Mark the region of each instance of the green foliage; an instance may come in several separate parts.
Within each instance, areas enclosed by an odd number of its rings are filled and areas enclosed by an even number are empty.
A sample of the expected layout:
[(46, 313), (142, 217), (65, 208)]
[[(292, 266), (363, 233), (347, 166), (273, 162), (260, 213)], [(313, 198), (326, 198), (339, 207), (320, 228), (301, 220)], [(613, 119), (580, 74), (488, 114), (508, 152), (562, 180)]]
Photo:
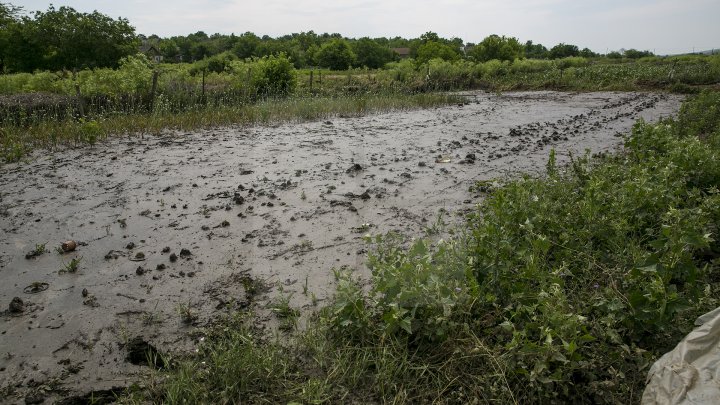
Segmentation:
[(80, 13), (69, 7), (55, 8), (51, 5), (46, 12), (36, 11), (31, 18), (27, 17), (13, 21), (6, 27), (9, 34), (5, 47), (0, 48), (5, 69), (13, 71), (31, 71), (37, 69), (47, 69), (54, 70), (78, 68), (109, 67), (117, 66), (120, 59), (137, 51), (138, 43), (133, 27), (124, 19), (115, 20), (96, 11), (92, 13)]
[(381, 68), (387, 63), (393, 61), (393, 53), (389, 48), (381, 45), (369, 38), (365, 37), (352, 43), (352, 48), (356, 56), (356, 60), (357, 66), (373, 69)]
[(549, 52), (549, 57), (552, 59), (558, 59), (563, 58), (580, 56), (580, 52), (579, 48), (575, 45), (560, 43), (551, 48)]
[(494, 35), (490, 35), (472, 49), (469, 54), (476, 60), (483, 62), (491, 60), (512, 61), (524, 57), (524, 52), (525, 48), (520, 43), (517, 38)]
[(434, 41), (428, 41), (417, 48), (417, 55), (416, 59), (418, 63), (426, 63), (433, 59), (440, 59), (448, 61), (456, 61), (460, 59), (460, 55), (459, 50), (449, 45)]
[(285, 54), (281, 54), (277, 56), (268, 56), (255, 60), (253, 70), (252, 82), (258, 94), (267, 95), (287, 95), (293, 92), (296, 86), (296, 77), (295, 68)]
[(343, 39), (333, 39), (333, 40), (322, 45), (315, 56), (318, 65), (324, 67), (334, 70), (346, 70), (352, 66), (355, 62), (356, 56), (347, 41)]
[(468, 224), (468, 235), (433, 245), (428, 241), (416, 241), (406, 248), (395, 237), (373, 237), (377, 247), (368, 260), (374, 279), (369, 293), (343, 280), (329, 318), (333, 331), (363, 345), (397, 339), (431, 357), (441, 342), (457, 347), (464, 337), (476, 336), (502, 363), (509, 386), (526, 401), (633, 402), (648, 363), (668, 349), (686, 333), (693, 318), (719, 302), (710, 292), (717, 289), (718, 264), (710, 259), (720, 252), (716, 239), (720, 206), (717, 180), (720, 176), (720, 139), (715, 118), (709, 117), (699, 129), (678, 130), (682, 122), (695, 121), (698, 114), (720, 101), (719, 93), (706, 93), (684, 106), (678, 121), (652, 125), (638, 122), (626, 144), (627, 154), (593, 163), (588, 158), (574, 159), (565, 174), (559, 172), (552, 153), (548, 165), (549, 179), (525, 178), (510, 182), (492, 193)]

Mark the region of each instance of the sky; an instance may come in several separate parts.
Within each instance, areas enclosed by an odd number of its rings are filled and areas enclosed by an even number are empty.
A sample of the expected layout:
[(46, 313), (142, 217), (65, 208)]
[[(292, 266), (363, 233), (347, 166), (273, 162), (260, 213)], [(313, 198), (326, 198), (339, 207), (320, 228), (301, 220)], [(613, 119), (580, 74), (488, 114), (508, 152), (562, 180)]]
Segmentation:
[[(477, 43), (490, 34), (513, 36), (524, 42), (528, 40), (550, 47), (561, 42), (575, 44), (602, 53), (623, 48), (653, 51), (657, 54), (672, 54), (720, 48), (720, 0), (291, 0), (157, 0), (151, 1), (129, 0), (82, 0), (68, 1), (56, 0), (51, 3), (56, 7), (69, 6), (81, 12), (98, 11), (109, 16), (127, 18), (140, 34), (162, 36), (185, 35), (199, 31), (225, 34), (251, 32), (274, 37), (292, 33), (312, 30), (317, 33), (339, 33), (347, 37), (395, 37), (415, 38), (429, 30), (447, 38), (458, 37), (467, 42)], [(48, 9), (51, 2), (39, 0), (2, 0), (31, 11)]]

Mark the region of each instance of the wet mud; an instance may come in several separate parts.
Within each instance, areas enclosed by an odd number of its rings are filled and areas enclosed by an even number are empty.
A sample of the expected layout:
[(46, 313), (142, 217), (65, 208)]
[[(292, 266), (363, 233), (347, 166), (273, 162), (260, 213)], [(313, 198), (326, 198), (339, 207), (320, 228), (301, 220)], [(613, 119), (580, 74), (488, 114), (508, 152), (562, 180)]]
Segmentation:
[[(333, 268), (347, 266), (366, 276), (364, 234), (392, 232), (420, 236), (436, 224), (441, 209), (444, 222), (459, 221), (484, 195), (468, 191), (474, 182), (543, 171), (551, 148), (556, 149), (559, 164), (567, 161), (569, 154), (582, 155), (587, 148), (594, 153), (614, 151), (637, 118), (651, 121), (676, 114), (682, 98), (668, 94), (527, 92), (499, 94), (465, 93), (466, 103), (434, 109), (258, 127), (221, 128), (193, 133), (168, 132), (156, 137), (122, 137), (99, 145), (58, 152), (37, 151), (29, 162), (0, 166), (0, 397), (4, 403), (51, 403), (56, 400), (81, 401), (94, 391), (105, 397), (143, 378), (150, 369), (165, 366), (163, 354), (193, 351), (200, 337), (194, 331), (224, 314), (253, 306), (270, 321), (273, 313), (267, 309), (278, 296), (289, 297), (291, 306), (307, 314), (333, 296)], [(62, 243), (76, 241), (72, 249)]]

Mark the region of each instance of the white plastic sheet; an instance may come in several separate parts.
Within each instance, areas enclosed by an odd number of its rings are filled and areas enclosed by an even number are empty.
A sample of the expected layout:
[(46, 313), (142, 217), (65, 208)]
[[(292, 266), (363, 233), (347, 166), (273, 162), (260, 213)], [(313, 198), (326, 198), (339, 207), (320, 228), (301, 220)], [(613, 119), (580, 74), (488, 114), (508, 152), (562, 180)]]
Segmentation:
[(667, 353), (654, 363), (648, 372), (647, 383), (642, 399), (642, 405), (689, 404), (720, 404), (720, 307), (698, 318), (695, 323), (697, 327), (691, 332), (671, 351)]

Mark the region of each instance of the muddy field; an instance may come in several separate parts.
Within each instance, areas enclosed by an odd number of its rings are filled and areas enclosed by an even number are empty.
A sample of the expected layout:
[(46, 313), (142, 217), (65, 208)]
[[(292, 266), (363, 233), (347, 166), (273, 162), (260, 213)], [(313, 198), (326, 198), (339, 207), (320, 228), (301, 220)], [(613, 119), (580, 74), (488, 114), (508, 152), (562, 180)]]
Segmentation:
[[(146, 350), (151, 347), (165, 353), (192, 350), (200, 336), (194, 332), (223, 313), (252, 306), (271, 321), (270, 305), (282, 297), (290, 298), (290, 305), (307, 313), (324, 304), (333, 292), (332, 269), (347, 266), (366, 276), (364, 234), (392, 231), (419, 236), (437, 226), (440, 209), (444, 223), (456, 221), (483, 197), (467, 191), (475, 181), (543, 171), (551, 148), (557, 149), (559, 162), (567, 161), (568, 153), (614, 151), (636, 119), (654, 120), (677, 113), (681, 98), (665, 94), (532, 92), (503, 94), (467, 93), (467, 104), (434, 109), (265, 127), (225, 128), (194, 133), (170, 133), (155, 137), (127, 137), (100, 145), (51, 154), (40, 151), (28, 162), (0, 167), (0, 359), (0, 403), (50, 403), (55, 399), (127, 386), (147, 374)], [(65, 240), (78, 241), (76, 250), (66, 253), (56, 251)]]

